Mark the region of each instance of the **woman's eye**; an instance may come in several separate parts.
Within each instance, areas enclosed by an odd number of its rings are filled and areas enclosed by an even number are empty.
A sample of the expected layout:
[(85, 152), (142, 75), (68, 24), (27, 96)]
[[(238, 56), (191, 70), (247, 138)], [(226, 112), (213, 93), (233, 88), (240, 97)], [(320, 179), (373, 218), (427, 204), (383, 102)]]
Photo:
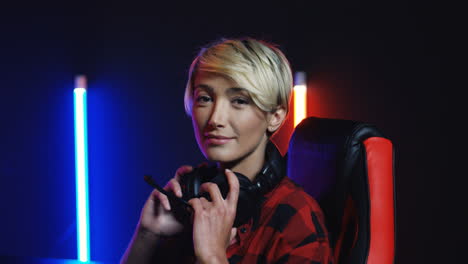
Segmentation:
[(196, 100), (199, 103), (205, 103), (211, 101), (211, 98), (209, 96), (203, 95), (201, 95), (197, 97)]
[(249, 104), (249, 100), (248, 99), (240, 98), (235, 98), (231, 101), (235, 104), (241, 105), (248, 104)]

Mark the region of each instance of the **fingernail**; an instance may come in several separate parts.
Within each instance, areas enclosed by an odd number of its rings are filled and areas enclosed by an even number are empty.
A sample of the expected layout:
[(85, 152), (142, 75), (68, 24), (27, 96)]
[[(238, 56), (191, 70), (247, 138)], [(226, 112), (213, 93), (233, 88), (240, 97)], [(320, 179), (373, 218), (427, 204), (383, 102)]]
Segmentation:
[(225, 169), (226, 172), (233, 172), (229, 169)]

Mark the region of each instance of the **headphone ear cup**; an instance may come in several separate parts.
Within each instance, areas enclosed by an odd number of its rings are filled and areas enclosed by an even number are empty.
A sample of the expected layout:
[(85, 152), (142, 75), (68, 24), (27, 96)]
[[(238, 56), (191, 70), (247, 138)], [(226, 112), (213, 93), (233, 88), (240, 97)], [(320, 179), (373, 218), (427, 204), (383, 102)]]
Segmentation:
[(183, 197), (183, 199), (187, 201), (191, 199), (200, 195), (199, 191), (200, 187), (203, 183), (208, 181), (216, 175), (216, 168), (211, 168), (204, 166), (195, 168), (190, 172), (181, 176), (179, 182), (181, 186)]
[(208, 180), (213, 183), (217, 184), (223, 198), (225, 200), (229, 191), (229, 184), (226, 177), (223, 172), (219, 171), (218, 172), (212, 179)]

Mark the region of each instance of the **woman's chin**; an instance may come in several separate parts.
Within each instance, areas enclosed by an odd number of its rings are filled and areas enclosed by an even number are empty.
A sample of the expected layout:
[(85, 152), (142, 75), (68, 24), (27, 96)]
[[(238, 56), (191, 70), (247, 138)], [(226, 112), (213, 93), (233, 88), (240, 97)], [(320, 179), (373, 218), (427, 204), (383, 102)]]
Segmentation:
[(223, 153), (223, 151), (205, 151), (204, 154), (205, 158), (213, 162), (225, 163), (229, 163), (234, 161), (237, 159), (231, 154), (233, 153)]

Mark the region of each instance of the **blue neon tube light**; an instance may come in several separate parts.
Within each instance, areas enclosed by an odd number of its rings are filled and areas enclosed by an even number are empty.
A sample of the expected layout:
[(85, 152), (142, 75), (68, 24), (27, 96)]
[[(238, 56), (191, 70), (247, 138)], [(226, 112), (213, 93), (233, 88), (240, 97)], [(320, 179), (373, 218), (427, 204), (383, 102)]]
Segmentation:
[(75, 155), (76, 177), (76, 204), (77, 226), (77, 249), (78, 261), (87, 262), (90, 260), (89, 239), (89, 219), (88, 196), (88, 164), (87, 141), (87, 114), (86, 91), (86, 80), (84, 76), (78, 76), (76, 79), (76, 83), (74, 91), (74, 112), (75, 134)]

